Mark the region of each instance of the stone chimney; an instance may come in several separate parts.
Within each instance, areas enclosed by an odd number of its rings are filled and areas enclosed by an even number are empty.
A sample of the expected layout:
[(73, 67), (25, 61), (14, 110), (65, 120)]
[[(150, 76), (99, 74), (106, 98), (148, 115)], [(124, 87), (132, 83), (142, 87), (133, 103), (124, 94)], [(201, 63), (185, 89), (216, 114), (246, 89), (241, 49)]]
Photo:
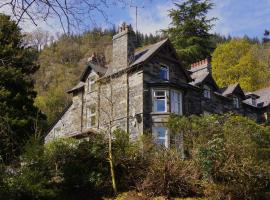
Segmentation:
[(211, 60), (210, 56), (209, 58), (207, 58), (203, 60), (199, 61), (195, 63), (191, 64), (191, 68), (190, 71), (194, 73), (196, 72), (199, 73), (212, 73)]
[(132, 29), (131, 25), (126, 25), (128, 24), (124, 23), (119, 27), (119, 29), (118, 33), (114, 36), (113, 37), (113, 53), (112, 57), (113, 59), (113, 63), (112, 67), (115, 68), (112, 70), (117, 71), (123, 69), (129, 66), (129, 64), (133, 62), (134, 58), (135, 44), (136, 39), (134, 31)]

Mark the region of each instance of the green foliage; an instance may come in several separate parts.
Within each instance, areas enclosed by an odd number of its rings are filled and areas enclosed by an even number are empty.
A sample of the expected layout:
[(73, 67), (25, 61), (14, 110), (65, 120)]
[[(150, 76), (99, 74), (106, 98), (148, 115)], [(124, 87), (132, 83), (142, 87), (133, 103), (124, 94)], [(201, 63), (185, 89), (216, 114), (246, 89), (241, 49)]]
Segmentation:
[(212, 9), (213, 4), (206, 0), (187, 0), (180, 4), (175, 2), (176, 9), (172, 9), (169, 11), (169, 15), (172, 21), (171, 23), (171, 27), (163, 31), (169, 37), (177, 51), (184, 66), (187, 68), (193, 63), (199, 60), (205, 59), (206, 57), (210, 56), (210, 54), (213, 50), (213, 44), (211, 40), (211, 34), (209, 34), (209, 30), (213, 27), (212, 23), (216, 18), (207, 19), (207, 15), (208, 11)]
[[(265, 157), (266, 152), (269, 152), (270, 146), (270, 129), (251, 120), (241, 116), (229, 115), (220, 116), (216, 115), (200, 117), (195, 116), (189, 117), (183, 117), (183, 119), (173, 116), (169, 123), (172, 130), (177, 130), (177, 126), (186, 135), (185, 140), (185, 147), (188, 154), (191, 159), (197, 162), (203, 175), (205, 191), (207, 195), (223, 198), (230, 196), (236, 199), (262, 199), (270, 184), (269, 163), (270, 160)], [(185, 126), (187, 122), (189, 125)]]
[(21, 157), (21, 164), (20, 168), (15, 165), (6, 166), (4, 175), (2, 178), (2, 182), (1, 186), (6, 190), (4, 191), (0, 191), (0, 196), (3, 195), (7, 200), (11, 199), (44, 199), (53, 198), (56, 194), (57, 190), (53, 189), (50, 185), (50, 176), (44, 155), (44, 150), (43, 146), (39, 137), (32, 137), (26, 144), (24, 148), (24, 152)]
[(18, 26), (7, 16), (3, 14), (0, 14), (0, 130), (1, 134), (0, 138), (1, 140), (0, 155), (5, 161), (9, 161), (20, 152), (22, 146), (25, 140), (36, 131), (38, 131), (36, 126), (44, 116), (39, 112), (38, 108), (33, 105), (36, 94), (33, 88), (34, 87), (33, 83), (32, 74), (39, 68), (36, 64), (37, 56), (37, 52), (34, 50), (23, 45), (23, 37)]
[(230, 41), (219, 45), (214, 52), (212, 58), (212, 65), (213, 75), (219, 86), (223, 87), (233, 83), (239, 82), (243, 89), (249, 91), (253, 91), (269, 85), (270, 72), (269, 71), (270, 68), (269, 63), (269, 55), (266, 53), (269, 52), (269, 45), (253, 43), (245, 39), (233, 39)]

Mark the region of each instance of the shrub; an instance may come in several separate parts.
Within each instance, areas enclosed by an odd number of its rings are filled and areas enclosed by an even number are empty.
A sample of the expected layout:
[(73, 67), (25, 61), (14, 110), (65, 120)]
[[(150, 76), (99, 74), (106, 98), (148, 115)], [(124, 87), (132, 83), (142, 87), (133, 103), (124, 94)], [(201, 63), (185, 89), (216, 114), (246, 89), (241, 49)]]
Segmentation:
[(182, 197), (193, 196), (201, 195), (202, 191), (199, 182), (201, 176), (197, 166), (193, 161), (187, 161), (180, 159), (180, 155), (178, 151), (170, 150), (160, 149), (151, 159), (150, 163), (148, 167), (145, 172), (147, 177), (142, 181), (140, 190), (150, 196), (160, 195), (169, 197), (174, 196)]

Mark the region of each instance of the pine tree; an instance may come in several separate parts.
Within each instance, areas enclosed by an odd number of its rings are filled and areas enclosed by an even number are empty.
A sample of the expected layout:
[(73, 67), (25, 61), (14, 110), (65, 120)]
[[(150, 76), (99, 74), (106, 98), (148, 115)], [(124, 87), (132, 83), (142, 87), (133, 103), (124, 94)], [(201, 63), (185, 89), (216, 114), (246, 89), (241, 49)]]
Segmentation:
[(21, 33), (19, 28), (14, 21), (11, 21), (10, 17), (2, 14), (0, 14), (0, 133), (0, 155), (4, 161), (8, 161), (20, 152), (20, 148), (27, 138), (37, 130), (36, 125), (44, 116), (40, 114), (38, 108), (34, 106), (34, 98), (36, 97), (36, 93), (33, 89), (34, 83), (31, 75), (39, 68), (35, 63), (38, 55), (36, 51), (30, 48), (23, 47), (23, 36)]
[(187, 0), (181, 4), (175, 3), (176, 8), (169, 11), (169, 15), (172, 21), (171, 23), (171, 27), (163, 31), (170, 39), (174, 45), (179, 55), (183, 65), (188, 68), (190, 64), (204, 58), (208, 57), (213, 50), (211, 39), (211, 35), (209, 32), (212, 27), (212, 22), (217, 19), (215, 18), (208, 19), (206, 15), (207, 15), (208, 11), (213, 8), (213, 3), (210, 3), (209, 0)]

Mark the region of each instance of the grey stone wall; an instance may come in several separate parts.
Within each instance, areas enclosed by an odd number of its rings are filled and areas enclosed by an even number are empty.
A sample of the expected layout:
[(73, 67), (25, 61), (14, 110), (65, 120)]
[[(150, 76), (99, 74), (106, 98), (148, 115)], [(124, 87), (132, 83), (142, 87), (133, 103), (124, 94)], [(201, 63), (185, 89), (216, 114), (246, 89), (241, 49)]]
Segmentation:
[(131, 29), (131, 27), (124, 24), (123, 24), (121, 28), (120, 26), (119, 33), (114, 36), (113, 39), (113, 50), (112, 54), (113, 62), (112, 67), (113, 65), (113, 71), (117, 71), (125, 68), (132, 62), (134, 58), (135, 44), (135, 38), (136, 40), (134, 33)]
[(72, 104), (69, 108), (63, 115), (61, 118), (54, 126), (49, 132), (45, 138), (45, 142), (48, 142), (56, 138), (65, 137), (69, 137), (77, 134), (81, 132), (81, 121), (82, 101), (82, 97), (83, 93), (77, 93), (77, 94), (73, 96), (73, 100)]

